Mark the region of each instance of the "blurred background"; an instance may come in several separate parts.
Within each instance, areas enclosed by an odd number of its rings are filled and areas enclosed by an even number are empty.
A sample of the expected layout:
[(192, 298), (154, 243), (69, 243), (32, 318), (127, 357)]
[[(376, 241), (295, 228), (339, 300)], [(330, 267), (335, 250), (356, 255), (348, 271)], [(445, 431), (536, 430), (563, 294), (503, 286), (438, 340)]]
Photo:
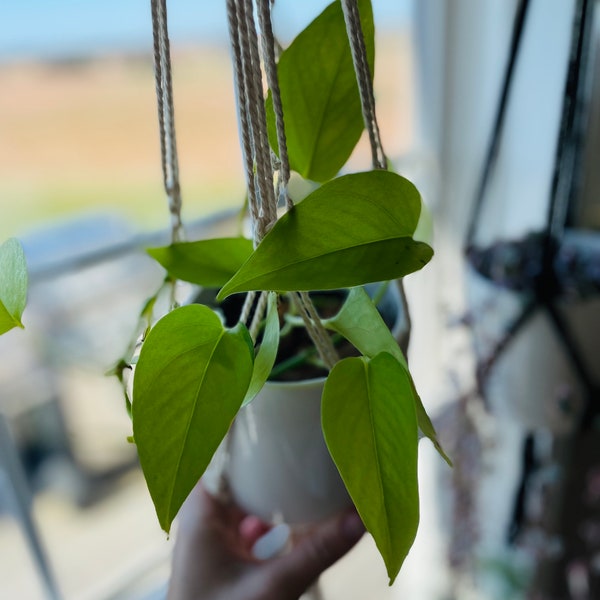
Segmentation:
[[(2, 201), (0, 240), (16, 235), (24, 244), (31, 278), (24, 331), (11, 331), (0, 340), (0, 409), (26, 475), (17, 495), (7, 469), (0, 472), (0, 598), (45, 598), (43, 578), (22, 517), (26, 492), (32, 490), (32, 512), (43, 551), (62, 597), (74, 599), (135, 598), (160, 589), (167, 577), (171, 543), (160, 530), (131, 445), (126, 440), (131, 431), (120, 385), (104, 373), (123, 355), (132, 337), (142, 304), (162, 284), (162, 270), (144, 255), (142, 247), (168, 240), (169, 211), (163, 192), (153, 67), (150, 3), (144, 0), (94, 2), (34, 0), (0, 5), (0, 197)], [(189, 237), (215, 234), (215, 227), (243, 203), (245, 188), (239, 147), (224, 2), (168, 2), (172, 49), (175, 107), (184, 215)], [(381, 31), (379, 92), (386, 105), (384, 121), (391, 150), (407, 150), (411, 136), (410, 3), (384, 0), (374, 10)], [(314, 0), (307, 2), (280, 2), (274, 11), (279, 39), (286, 44), (329, 3)]]
[[(422, 396), (456, 465), (450, 472), (425, 441), (420, 450), (422, 522), (418, 538), (395, 587), (387, 589), (384, 569), (368, 539), (322, 579), (326, 598), (504, 599), (511, 598), (591, 599), (600, 595), (600, 446), (598, 436), (600, 225), (600, 8), (590, 0), (373, 0), (377, 36), (375, 90), (384, 148), (399, 172), (415, 181), (434, 216), (436, 258), (428, 268), (406, 282), (414, 320), (409, 360)], [(91, 2), (28, 0), (0, 4), (0, 242), (12, 235), (23, 241), (31, 277), (24, 331), (13, 330), (0, 339), (0, 598), (30, 599), (53, 597), (90, 600), (162, 598), (172, 544), (160, 530), (132, 446), (125, 441), (131, 429), (119, 383), (104, 375), (128, 347), (142, 303), (159, 288), (163, 272), (142, 252), (145, 246), (168, 240), (169, 213), (162, 186), (153, 68), (150, 3), (145, 0)], [(185, 224), (190, 238), (211, 235), (227, 224), (245, 197), (223, 2), (168, 2), (177, 134)], [(276, 0), (274, 14), (276, 32), (284, 45), (327, 5), (326, 0)], [(348, 168), (365, 170), (370, 164), (363, 139)]]

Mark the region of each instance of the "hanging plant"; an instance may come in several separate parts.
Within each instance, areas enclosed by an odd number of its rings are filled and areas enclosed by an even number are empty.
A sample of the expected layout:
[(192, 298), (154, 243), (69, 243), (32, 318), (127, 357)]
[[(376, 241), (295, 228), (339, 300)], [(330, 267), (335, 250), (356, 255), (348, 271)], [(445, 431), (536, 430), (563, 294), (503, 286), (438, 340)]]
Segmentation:
[[(359, 513), (383, 557), (392, 583), (416, 536), (419, 518), (417, 467), (418, 428), (429, 438), (447, 461), (417, 393), (404, 356), (364, 285), (396, 279), (421, 269), (433, 256), (429, 244), (414, 238), (423, 208), (420, 194), (410, 181), (388, 170), (376, 123), (372, 86), (375, 38), (370, 0), (333, 2), (283, 51), (276, 65), (268, 0), (256, 2), (264, 55), (260, 59), (253, 13), (243, 0), (228, 0), (228, 6), (253, 240), (229, 238), (181, 242), (176, 155), (166, 40), (166, 14), (163, 2), (153, 2), (158, 53), (156, 70), (163, 149), (165, 186), (174, 218), (172, 245), (148, 251), (167, 271), (167, 281), (180, 279), (218, 290), (218, 302), (242, 292), (248, 294), (235, 327), (227, 327), (215, 305), (191, 305), (175, 308), (148, 330), (135, 367), (132, 407), (134, 441), (161, 526), (167, 531), (184, 500), (201, 477), (242, 407), (252, 403), (274, 369), (280, 340), (291, 327), (305, 326), (322, 369), (329, 371), (322, 396), (322, 428), (329, 452)], [(373, 153), (373, 170), (338, 176), (366, 126)], [(325, 318), (313, 306), (314, 291), (348, 289), (342, 308)], [(291, 170), (322, 185), (296, 205), (286, 190)], [(355, 355), (340, 359), (336, 345), (344, 340)], [(263, 97), (261, 63), (265, 68), (269, 89), (267, 99)], [(278, 220), (277, 201), (288, 209)], [(271, 153), (279, 157), (274, 174)]]

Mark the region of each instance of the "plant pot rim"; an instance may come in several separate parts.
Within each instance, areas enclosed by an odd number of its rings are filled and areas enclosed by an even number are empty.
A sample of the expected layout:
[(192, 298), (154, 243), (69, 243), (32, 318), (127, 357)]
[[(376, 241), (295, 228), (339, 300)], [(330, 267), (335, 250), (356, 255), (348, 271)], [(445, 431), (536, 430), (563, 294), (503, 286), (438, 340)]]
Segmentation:
[(320, 385), (323, 385), (327, 378), (326, 376), (316, 377), (307, 379), (303, 379), (292, 381), (271, 381), (269, 380), (264, 384), (272, 388), (279, 388), (283, 390), (287, 389), (298, 388), (309, 388), (316, 387)]

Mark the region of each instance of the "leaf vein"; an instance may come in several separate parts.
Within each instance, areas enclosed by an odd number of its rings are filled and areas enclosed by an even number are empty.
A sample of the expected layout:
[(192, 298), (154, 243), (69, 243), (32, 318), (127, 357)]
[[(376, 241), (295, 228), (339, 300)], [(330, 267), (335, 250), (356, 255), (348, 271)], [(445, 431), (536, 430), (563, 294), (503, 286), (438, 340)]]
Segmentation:
[(386, 500), (386, 496), (384, 489), (383, 481), (381, 477), (381, 473), (379, 451), (375, 429), (373, 410), (371, 399), (371, 390), (369, 374), (369, 364), (365, 361), (365, 373), (366, 379), (369, 414), (369, 419), (373, 441), (374, 456), (377, 467), (376, 469), (377, 479), (382, 500), (386, 523), (386, 527), (384, 527), (385, 536), (389, 552), (391, 553), (392, 549), (391, 538), (389, 528), (389, 512)]

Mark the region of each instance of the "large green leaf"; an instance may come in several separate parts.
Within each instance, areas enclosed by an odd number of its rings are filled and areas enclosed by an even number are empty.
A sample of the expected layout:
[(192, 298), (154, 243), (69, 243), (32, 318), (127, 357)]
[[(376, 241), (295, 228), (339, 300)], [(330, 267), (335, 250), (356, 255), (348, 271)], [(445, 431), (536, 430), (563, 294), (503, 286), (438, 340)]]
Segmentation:
[[(369, 296), (361, 286), (352, 289), (338, 314), (323, 322), (327, 327), (341, 334), (348, 340), (365, 356), (372, 358), (381, 352), (386, 352), (392, 355), (404, 368), (408, 370), (406, 359), (396, 340)], [(448, 464), (453, 465), (444, 451), (439, 441), (434, 427), (427, 413), (411, 378), (412, 390), (419, 427), (423, 434), (431, 441), (438, 452)]]
[(243, 325), (233, 330), (225, 330), (217, 315), (207, 307), (200, 305), (190, 305), (175, 310), (164, 317), (153, 327), (143, 345), (135, 371), (133, 397), (133, 430), (141, 465), (162, 528), (168, 532), (172, 521), (186, 497), (200, 478), (229, 428), (243, 400), (250, 381), (253, 363), (253, 350), (249, 334)]
[(28, 278), (25, 256), (20, 242), (14, 238), (10, 238), (0, 246), (0, 335), (15, 327), (23, 328), (21, 317), (26, 305)]
[(380, 353), (374, 359), (348, 358), (337, 363), (330, 373), (325, 385), (322, 400), (322, 425), (327, 446), (354, 503), (367, 529), (373, 536), (386, 565), (391, 584), (398, 573), (416, 535), (419, 519), (419, 503), (417, 473), (417, 421), (408, 372), (389, 353)]
[(243, 405), (250, 403), (263, 387), (269, 376), (275, 362), (279, 343), (279, 317), (277, 309), (277, 293), (270, 292), (268, 298), (266, 321), (261, 343), (255, 358), (253, 371), (251, 381), (244, 400)]
[[(284, 114), (288, 151), (291, 167), (306, 178), (321, 182), (331, 179), (344, 165), (358, 141), (364, 128), (360, 98), (340, 1), (336, 1), (327, 7), (307, 28), (302, 31), (282, 54), (278, 64), (279, 83)], [(370, 0), (359, 0), (359, 8), (371, 74), (374, 68), (374, 30), (372, 9)], [(267, 117), (270, 143), (274, 150), (278, 150), (272, 101), (270, 95), (267, 101)]]
[(148, 254), (163, 266), (172, 277), (207, 287), (220, 287), (226, 283), (247, 259), (253, 251), (253, 245), (251, 241), (245, 238), (222, 238), (176, 243), (167, 246), (147, 249)]
[(250, 257), (220, 292), (218, 298), (223, 298), (235, 292), (258, 290), (300, 291), (337, 289), (397, 278), (422, 268), (431, 258), (433, 251), (427, 244), (413, 241), (412, 236), (418, 221), (421, 205), (420, 195), (411, 182), (396, 174), (385, 171), (371, 171), (343, 176), (323, 185), (282, 217), (265, 237)]

